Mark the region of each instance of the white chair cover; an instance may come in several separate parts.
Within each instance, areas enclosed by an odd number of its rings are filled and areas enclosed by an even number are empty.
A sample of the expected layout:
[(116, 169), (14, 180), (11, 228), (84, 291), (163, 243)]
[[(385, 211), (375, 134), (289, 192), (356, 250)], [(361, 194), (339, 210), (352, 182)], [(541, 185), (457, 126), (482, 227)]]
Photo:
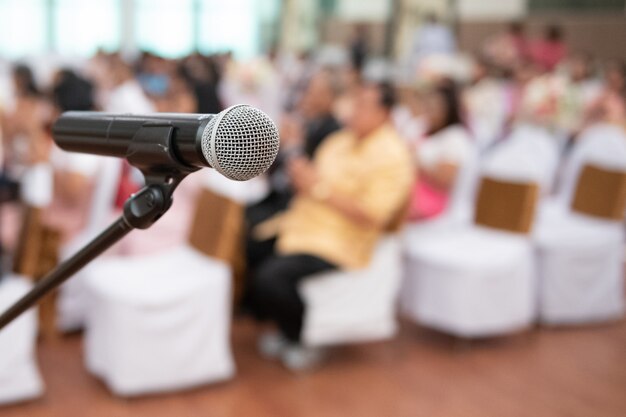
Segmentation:
[(596, 218), (571, 211), (570, 207), (580, 172), (587, 163), (610, 169), (626, 171), (626, 136), (620, 128), (609, 125), (596, 125), (582, 134), (565, 167), (562, 185), (556, 198), (542, 206), (536, 232), (536, 242), (538, 258), (540, 320), (546, 324), (577, 324), (615, 319), (624, 315), (623, 255), (625, 236), (622, 222)]
[[(123, 161), (118, 158), (100, 158), (100, 165), (91, 205), (85, 229), (62, 249), (61, 257), (66, 259), (100, 233), (107, 226), (110, 219), (119, 183)], [(61, 287), (57, 305), (58, 314), (57, 325), (61, 331), (71, 331), (83, 328), (86, 308), (83, 281), (83, 273), (79, 272), (70, 280)], [(154, 106), (146, 96), (138, 83), (134, 81), (127, 81), (113, 90), (103, 104), (105, 111), (115, 113), (150, 113), (155, 111)]]
[(319, 274), (304, 281), (300, 287), (300, 292), (307, 307), (304, 322), (302, 337), (304, 344), (310, 346), (317, 346), (380, 340), (390, 338), (395, 334), (397, 326), (396, 319), (396, 300), (401, 278), (401, 258), (400, 241), (397, 236), (390, 236), (382, 239), (378, 245), (370, 265), (366, 268), (361, 270), (334, 272)]
[(467, 227), (460, 230), (435, 236), (410, 248), (408, 254), (407, 276), (401, 294), (402, 311), (408, 317), (421, 324), (462, 337), (482, 337), (512, 332), (527, 326), (534, 319), (534, 290), (532, 249), (526, 237), (479, 227)]
[(589, 128), (580, 135), (575, 146), (564, 167), (562, 179), (557, 195), (557, 201), (568, 208), (574, 195), (578, 179), (579, 174), (586, 164), (594, 164), (606, 168), (616, 170), (623, 170), (626, 163), (624, 156), (624, 140), (624, 131), (619, 127), (608, 124), (598, 124)]
[[(529, 325), (535, 317), (535, 289), (532, 247), (528, 236), (468, 224), (463, 226), (431, 234), (427, 238), (410, 240), (406, 248), (407, 270), (401, 293), (401, 309), (406, 316), (420, 324), (463, 337), (485, 337), (513, 332)], [(512, 182), (531, 182), (543, 185), (551, 183), (556, 163), (556, 149), (549, 146), (549, 137), (543, 131), (528, 127), (519, 127), (513, 134), (511, 138), (488, 154), (481, 170), (481, 175)]]
[(233, 377), (234, 367), (229, 338), (231, 310), (231, 271), (225, 264), (211, 259), (189, 247), (183, 246), (161, 254), (122, 258), (105, 258), (90, 265), (85, 283), (89, 299), (85, 344), (85, 358), (88, 369), (96, 375), (100, 376), (115, 394), (125, 396), (176, 390)]
[(39, 163), (27, 168), (22, 175), (20, 191), (22, 201), (28, 205), (34, 207), (42, 208), (47, 206), (52, 202), (53, 188), (53, 174), (51, 165), (47, 163)]
[(543, 194), (549, 194), (552, 188), (559, 161), (559, 149), (557, 140), (543, 127), (527, 124), (521, 124), (516, 127), (507, 139), (493, 150), (491, 154), (486, 156), (482, 169), (483, 175), (492, 176), (507, 181), (537, 181)]
[[(93, 192), (92, 201), (84, 230), (61, 249), (60, 257), (65, 260), (74, 254), (105, 229), (111, 219), (112, 210), (121, 172), (122, 161), (118, 158), (101, 158), (97, 178)], [(84, 271), (80, 271), (61, 286), (57, 300), (57, 326), (59, 330), (67, 332), (81, 329), (84, 325), (87, 304), (84, 285)]]
[[(36, 309), (28, 311), (0, 331), (0, 404), (17, 402), (35, 398), (41, 395), (44, 387), (37, 367), (35, 355), (35, 347), (37, 332), (37, 322)], [(26, 279), (15, 276), (5, 277), (0, 284), (0, 312), (4, 311), (31, 289), (31, 285)]]

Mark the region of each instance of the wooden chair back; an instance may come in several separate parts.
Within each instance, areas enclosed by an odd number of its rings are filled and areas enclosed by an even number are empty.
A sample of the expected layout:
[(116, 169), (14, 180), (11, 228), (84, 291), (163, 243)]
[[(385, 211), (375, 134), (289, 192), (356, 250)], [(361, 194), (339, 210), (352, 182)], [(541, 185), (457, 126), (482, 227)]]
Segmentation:
[(244, 207), (237, 202), (207, 189), (203, 189), (198, 196), (188, 239), (190, 245), (207, 256), (223, 261), (232, 267), (234, 279), (234, 289), (235, 299), (239, 298), (243, 289), (243, 281), (245, 272)]
[(623, 220), (626, 212), (626, 172), (622, 171), (612, 170), (589, 164), (582, 169), (578, 181), (571, 207), (573, 211), (591, 216), (598, 217), (610, 220)]
[[(23, 212), (22, 223), (13, 262), (13, 272), (31, 278), (36, 282), (58, 265), (61, 242), (61, 232), (44, 224), (42, 220), (42, 208), (26, 206)], [(41, 301), (39, 305), (40, 324), (40, 333), (47, 338), (53, 338), (57, 336), (55, 323), (56, 307), (56, 292)]]
[(529, 233), (533, 223), (539, 195), (539, 187), (536, 183), (512, 182), (487, 177), (483, 177), (480, 184), (478, 193), (474, 220), (475, 224), (491, 228), (525, 234)]

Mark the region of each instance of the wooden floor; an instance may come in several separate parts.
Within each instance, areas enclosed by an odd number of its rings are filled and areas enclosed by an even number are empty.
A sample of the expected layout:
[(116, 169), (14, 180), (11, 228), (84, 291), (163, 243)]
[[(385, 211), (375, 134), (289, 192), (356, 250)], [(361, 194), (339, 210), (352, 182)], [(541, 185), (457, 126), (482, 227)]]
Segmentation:
[(58, 342), (42, 343), (39, 350), (40, 365), (47, 387), (46, 395), (38, 401), (0, 408), (1, 417), (86, 416), (124, 417), (129, 416), (290, 416), (430, 416), (466, 417), (471, 416), (626, 417), (626, 322), (594, 328), (570, 330), (537, 330), (525, 335), (464, 345), (441, 335), (404, 323), (399, 337), (391, 342), (335, 349), (325, 367), (310, 373), (297, 375), (284, 370), (279, 364), (262, 360), (257, 356), (254, 346), (257, 329), (247, 320), (236, 320), (233, 337), (238, 374), (231, 382), (201, 388), (188, 392), (127, 400), (113, 397), (102, 384), (86, 373), (82, 364), (81, 336), (66, 337)]

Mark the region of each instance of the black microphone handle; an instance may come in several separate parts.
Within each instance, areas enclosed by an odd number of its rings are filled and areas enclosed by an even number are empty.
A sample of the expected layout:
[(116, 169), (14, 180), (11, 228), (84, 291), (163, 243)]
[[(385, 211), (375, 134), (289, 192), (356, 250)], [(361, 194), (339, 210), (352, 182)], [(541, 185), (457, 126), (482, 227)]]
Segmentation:
[(56, 144), (62, 149), (67, 151), (117, 157), (126, 157), (128, 148), (133, 138), (143, 127), (158, 126), (173, 126), (172, 150), (177, 158), (182, 161), (185, 165), (206, 168), (207, 164), (202, 155), (201, 146), (201, 137), (206, 125), (215, 115), (206, 114), (158, 113), (147, 115), (118, 114), (101, 112), (76, 112), (70, 111), (62, 114), (53, 125), (53, 137)]

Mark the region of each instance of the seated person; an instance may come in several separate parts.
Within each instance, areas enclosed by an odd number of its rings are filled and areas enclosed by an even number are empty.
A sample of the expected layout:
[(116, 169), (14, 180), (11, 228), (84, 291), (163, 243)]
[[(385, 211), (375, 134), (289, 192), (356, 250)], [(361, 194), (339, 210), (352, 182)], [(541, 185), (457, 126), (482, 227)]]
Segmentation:
[[(67, 243), (75, 237), (87, 226), (94, 185), (99, 172), (100, 158), (94, 155), (66, 152), (56, 146), (52, 146), (49, 158), (54, 174), (54, 196), (50, 206), (43, 215), (43, 221), (49, 226), (61, 232), (63, 242)], [(51, 93), (51, 97), (54, 107), (53, 116), (50, 123), (65, 111), (95, 111), (95, 91), (93, 85), (74, 71), (67, 69), (62, 69), (55, 74)]]
[(271, 193), (262, 201), (247, 208), (246, 213), (246, 218), (249, 225), (253, 226), (285, 209), (294, 194), (287, 174), (286, 163), (290, 156), (301, 155), (308, 159), (312, 158), (317, 148), (328, 135), (338, 130), (340, 126), (332, 113), (333, 105), (338, 92), (338, 84), (330, 72), (320, 71), (312, 77), (298, 103), (297, 114), (286, 116), (281, 123), (281, 152), (270, 170)]
[(409, 216), (411, 220), (423, 220), (433, 218), (442, 213), (447, 206), (449, 197), (457, 178), (457, 174), (462, 166), (471, 155), (472, 143), (468, 132), (463, 125), (461, 120), (459, 100), (455, 88), (449, 85), (445, 85), (438, 88), (425, 98), (425, 109), (428, 129), (425, 137), (418, 141), (416, 145), (418, 171), (418, 179), (413, 192), (411, 207)]
[[(269, 176), (271, 191), (267, 197), (259, 202), (246, 208), (246, 222), (250, 231), (249, 235), (256, 226), (286, 209), (293, 196), (294, 192), (288, 172), (288, 160), (296, 156), (311, 159), (319, 146), (327, 136), (338, 130), (340, 126), (333, 114), (333, 105), (339, 89), (338, 82), (329, 71), (320, 71), (312, 77), (297, 104), (299, 117), (292, 115), (285, 117), (281, 126), (281, 149), (277, 159), (270, 169)], [(268, 251), (268, 243), (263, 240), (259, 242), (249, 236), (247, 250), (247, 268), (253, 271)], [(246, 285), (242, 305), (244, 309), (248, 309), (250, 302), (249, 285)]]
[(50, 142), (46, 130), (47, 121), (50, 117), (50, 106), (43, 91), (38, 88), (33, 72), (28, 66), (17, 64), (12, 69), (13, 105), (9, 108), (0, 111), (0, 163), (2, 170), (3, 201), (0, 214), (0, 240), (5, 248), (16, 248), (21, 215), (24, 205), (15, 203), (21, 198), (23, 203), (45, 205), (50, 195), (47, 183), (39, 181), (42, 175), (34, 175), (38, 180), (31, 182), (28, 178), (30, 173), (38, 171), (42, 166), (46, 170)]
[(288, 169), (296, 194), (289, 208), (281, 217), (275, 238), (266, 241), (264, 256), (251, 275), (251, 299), (253, 309), (258, 318), (271, 320), (278, 326), (280, 333), (268, 333), (261, 338), (259, 347), (266, 356), (281, 357), (288, 366), (294, 362), (286, 362), (286, 355), (300, 357), (299, 369), (316, 363), (318, 351), (299, 346), (305, 308), (297, 288), (300, 281), (316, 273), (338, 269), (364, 268), (368, 265), (377, 241), (404, 206), (408, 198), (414, 172), (409, 151), (390, 123), (390, 111), (394, 104), (393, 88), (386, 84), (369, 84), (361, 87), (356, 97), (356, 110), (349, 121), (347, 128), (330, 136), (320, 147), (311, 163), (305, 158), (295, 158), (289, 161)]

